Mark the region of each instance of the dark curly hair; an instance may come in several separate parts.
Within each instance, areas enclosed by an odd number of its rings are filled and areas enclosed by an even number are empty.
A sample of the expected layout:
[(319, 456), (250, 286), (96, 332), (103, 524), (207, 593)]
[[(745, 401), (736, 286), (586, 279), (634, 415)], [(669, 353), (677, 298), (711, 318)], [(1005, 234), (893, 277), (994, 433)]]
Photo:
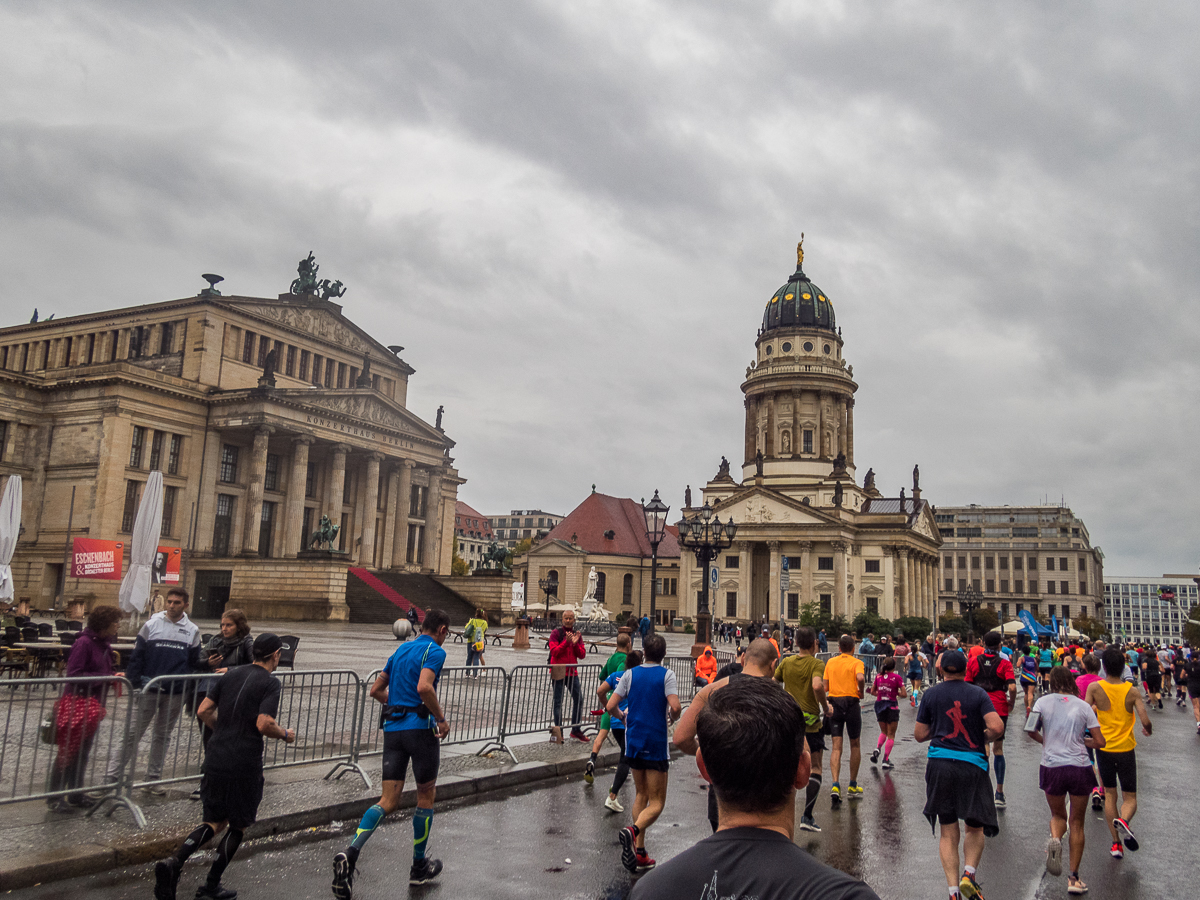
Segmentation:
[(124, 618), (124, 614), (118, 607), (105, 605), (101, 605), (94, 608), (89, 614), (87, 620), (87, 627), (96, 634), (101, 634), (114, 624)]

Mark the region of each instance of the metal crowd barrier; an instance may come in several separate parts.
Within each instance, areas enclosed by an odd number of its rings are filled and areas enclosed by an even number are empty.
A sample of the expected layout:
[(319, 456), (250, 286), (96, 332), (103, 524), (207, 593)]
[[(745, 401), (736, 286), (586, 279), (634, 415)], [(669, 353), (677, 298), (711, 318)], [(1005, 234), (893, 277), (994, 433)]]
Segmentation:
[(80, 793), (105, 794), (112, 802), (130, 807), (119, 782), (107, 783), (105, 775), (108, 758), (120, 747), (130, 727), (132, 690), (129, 681), (119, 677), (85, 678), (26, 679), (5, 681), (0, 689), (0, 804), (43, 798), (50, 800)]
[[(451, 730), (442, 744), (459, 744), (485, 742), (480, 754), (496, 746), (512, 754), (502, 741), (501, 732), (505, 704), (508, 693), (508, 675), (504, 669), (492, 666), (446, 667), (442, 669), (437, 689), (438, 699)], [(384, 741), (381, 719), (382, 706), (369, 696), (369, 690), (383, 670), (374, 670), (364, 684), (364, 705), (355, 761), (364, 756), (382, 754)]]
[[(555, 724), (554, 715), (552, 671), (549, 665), (515, 667), (508, 674), (507, 699), (498, 743), (517, 761), (505, 742), (509, 736), (549, 731)], [(585, 733), (594, 733), (597, 723), (591, 712), (599, 706), (599, 699), (596, 694), (601, 666), (596, 664), (570, 666), (576, 670), (581, 694), (580, 717), (573, 721), (573, 702), (567, 686), (563, 688), (561, 722), (564, 738), (575, 726), (583, 729)]]

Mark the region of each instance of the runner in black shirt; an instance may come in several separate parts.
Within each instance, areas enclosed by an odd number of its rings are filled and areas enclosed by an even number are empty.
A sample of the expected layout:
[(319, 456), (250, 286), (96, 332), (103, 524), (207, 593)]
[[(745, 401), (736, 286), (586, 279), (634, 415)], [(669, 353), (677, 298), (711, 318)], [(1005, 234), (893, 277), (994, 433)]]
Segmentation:
[(185, 840), (175, 855), (156, 864), (155, 900), (176, 900), (176, 889), (184, 862), (228, 823), (206, 882), (195, 895), (198, 900), (234, 900), (237, 892), (221, 887), (221, 876), (238, 849), (245, 828), (255, 821), (263, 790), (263, 736), (295, 742), (295, 730), (282, 728), (275, 722), (282, 684), (271, 674), (278, 665), (283, 641), (276, 635), (262, 632), (253, 643), (254, 664), (233, 668), (210, 686), (196, 716), (214, 730), (206, 752), (205, 774), (201, 782), (204, 821)]

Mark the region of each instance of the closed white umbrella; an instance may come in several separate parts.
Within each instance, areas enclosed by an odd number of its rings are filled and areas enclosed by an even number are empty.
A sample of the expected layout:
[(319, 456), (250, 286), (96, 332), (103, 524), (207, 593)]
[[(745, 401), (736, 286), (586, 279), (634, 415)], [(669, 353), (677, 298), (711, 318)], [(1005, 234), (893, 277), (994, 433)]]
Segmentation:
[(20, 475), (10, 475), (0, 502), (0, 600), (13, 598), (15, 589), (10, 565), (19, 535), (22, 504), (22, 481)]
[(145, 487), (134, 524), (130, 554), (130, 566), (122, 581), (119, 594), (120, 609), (141, 614), (150, 598), (152, 570), (161, 530), (163, 507), (163, 481), (161, 471), (151, 471)]

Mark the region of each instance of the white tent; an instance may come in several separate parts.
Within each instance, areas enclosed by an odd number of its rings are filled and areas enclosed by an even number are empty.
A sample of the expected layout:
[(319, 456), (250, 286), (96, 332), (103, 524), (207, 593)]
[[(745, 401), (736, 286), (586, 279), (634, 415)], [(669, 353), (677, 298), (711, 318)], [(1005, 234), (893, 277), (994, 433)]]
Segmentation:
[[(1024, 629), (1024, 625), (1018, 620), (1014, 620), (990, 630), (994, 632), (999, 632), (1003, 635), (1008, 636), (1015, 636), (1020, 630)], [(1083, 637), (1083, 634), (1072, 628), (1066, 628), (1066, 637), (1074, 639), (1075, 638)]]
[(10, 475), (0, 502), (0, 600), (11, 600), (14, 596), (15, 587), (10, 565), (19, 535), (22, 504), (22, 481), (20, 475)]
[(123, 579), (119, 593), (119, 604), (121, 609), (127, 612), (141, 614), (145, 609), (150, 596), (153, 565), (161, 531), (163, 507), (163, 479), (161, 471), (151, 471), (145, 487), (135, 521), (130, 551), (130, 566)]

